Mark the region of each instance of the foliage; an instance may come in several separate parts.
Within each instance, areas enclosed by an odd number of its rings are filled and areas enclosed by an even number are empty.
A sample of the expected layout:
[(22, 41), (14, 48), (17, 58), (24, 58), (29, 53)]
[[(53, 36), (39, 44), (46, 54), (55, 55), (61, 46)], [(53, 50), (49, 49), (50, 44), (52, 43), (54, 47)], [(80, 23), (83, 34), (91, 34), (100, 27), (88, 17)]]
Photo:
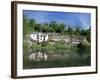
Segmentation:
[(87, 41), (90, 42), (91, 42), (91, 31), (90, 27), (87, 31)]
[(23, 18), (23, 31), (24, 37), (28, 32), (29, 30), (28, 25), (29, 27), (29, 22), (27, 17), (25, 15)]
[(78, 50), (79, 55), (80, 54), (89, 53), (91, 48), (90, 49), (90, 44), (88, 43), (86, 39), (85, 39), (77, 46)]
[(63, 23), (57, 23), (56, 21), (52, 21), (49, 23), (38, 23), (34, 20), (36, 19), (28, 19), (27, 15), (26, 17), (25, 15), (23, 18), (23, 27), (24, 27), (23, 31), (24, 37), (27, 33), (38, 32), (45, 32), (43, 33), (51, 32), (58, 33), (62, 35), (76, 36), (74, 35), (79, 36), (87, 37), (87, 41), (90, 42), (91, 42), (91, 38), (90, 37), (91, 33), (89, 32), (91, 32), (89, 27), (89, 29), (82, 29), (78, 26), (74, 26), (76, 27), (74, 29), (73, 27), (69, 25), (67, 26)]
[(28, 52), (30, 48), (30, 44), (28, 42), (24, 42), (23, 47), (23, 49), (24, 53), (28, 53)]

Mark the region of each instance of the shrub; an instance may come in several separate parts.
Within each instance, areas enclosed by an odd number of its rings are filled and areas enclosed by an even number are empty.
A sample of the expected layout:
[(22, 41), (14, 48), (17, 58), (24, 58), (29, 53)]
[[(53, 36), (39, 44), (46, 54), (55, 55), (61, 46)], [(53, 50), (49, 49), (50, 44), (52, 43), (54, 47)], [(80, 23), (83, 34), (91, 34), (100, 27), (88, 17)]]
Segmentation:
[(90, 51), (90, 44), (85, 40), (84, 40), (77, 46), (78, 50), (79, 55), (80, 54), (85, 53), (89, 53)]

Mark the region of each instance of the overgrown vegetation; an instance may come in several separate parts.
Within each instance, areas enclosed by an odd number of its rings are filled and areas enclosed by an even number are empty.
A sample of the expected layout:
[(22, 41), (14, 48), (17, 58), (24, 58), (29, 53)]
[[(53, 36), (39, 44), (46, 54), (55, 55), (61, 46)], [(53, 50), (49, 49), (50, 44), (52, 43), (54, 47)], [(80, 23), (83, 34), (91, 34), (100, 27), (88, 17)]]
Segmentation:
[(78, 26), (76, 25), (74, 29), (72, 26), (67, 25), (67, 26), (63, 23), (58, 23), (55, 21), (53, 21), (49, 23), (38, 23), (34, 20), (36, 19), (28, 19), (27, 15), (26, 17), (25, 15), (23, 18), (23, 30), (24, 38), (27, 33), (37, 32), (41, 32), (48, 33), (46, 32), (58, 33), (62, 35), (65, 35), (69, 36), (67, 35), (72, 36), (82, 36), (87, 38), (88, 42), (90, 42), (90, 37), (91, 33), (90, 32), (90, 28), (88, 29), (82, 29)]

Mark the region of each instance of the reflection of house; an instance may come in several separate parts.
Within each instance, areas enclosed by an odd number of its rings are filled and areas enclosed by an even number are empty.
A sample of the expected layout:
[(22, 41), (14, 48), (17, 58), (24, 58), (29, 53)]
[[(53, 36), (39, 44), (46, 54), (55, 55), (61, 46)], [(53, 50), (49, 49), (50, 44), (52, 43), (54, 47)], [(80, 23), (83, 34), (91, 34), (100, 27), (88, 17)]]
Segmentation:
[(41, 61), (46, 61), (48, 57), (47, 54), (43, 53), (42, 54), (39, 50), (39, 52), (30, 54), (29, 57), (30, 60), (33, 60), (38, 62)]
[(48, 39), (48, 34), (42, 33), (32, 33), (31, 32), (30, 37), (32, 41), (44, 42), (45, 40), (45, 43)]

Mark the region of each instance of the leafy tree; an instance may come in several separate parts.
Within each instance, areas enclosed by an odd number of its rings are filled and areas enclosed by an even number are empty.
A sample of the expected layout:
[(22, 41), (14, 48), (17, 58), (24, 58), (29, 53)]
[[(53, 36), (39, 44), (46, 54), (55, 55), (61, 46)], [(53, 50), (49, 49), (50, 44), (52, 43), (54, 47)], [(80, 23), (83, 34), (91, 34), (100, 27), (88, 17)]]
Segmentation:
[(33, 32), (35, 29), (35, 27), (36, 23), (34, 19), (29, 20), (27, 16), (24, 15), (23, 18), (23, 35), (25, 38), (26, 34)]
[(49, 32), (49, 27), (47, 26), (43, 26), (42, 28), (42, 32)]
[(87, 35), (87, 31), (83, 29), (82, 29), (80, 33), (82, 36), (86, 36)]
[(68, 34), (72, 35), (73, 31), (71, 27), (69, 25), (68, 27)]
[(66, 26), (62, 23), (57, 27), (57, 28), (56, 32), (61, 33), (63, 33), (65, 29)]
[(49, 32), (49, 27), (48, 23), (44, 23), (41, 29), (42, 32)]
[(90, 42), (91, 42), (91, 26), (87, 31), (87, 41)]
[(42, 31), (42, 24), (36, 24), (35, 27), (35, 31), (40, 32)]
[(54, 32), (56, 32), (58, 25), (55, 21), (52, 21), (50, 24), (50, 26)]
[(72, 32), (72, 28), (68, 26), (68, 32)]
[(29, 31), (29, 21), (27, 16), (23, 16), (23, 34), (24, 38)]
[[(78, 48), (78, 53), (81, 55), (81, 54), (84, 54), (84, 52), (86, 53), (89, 53), (90, 52), (90, 46), (88, 42), (86, 39), (82, 40), (82, 42), (80, 44), (77, 45), (77, 48)], [(83, 51), (85, 51), (83, 52)]]
[(76, 30), (77, 35), (80, 35), (80, 31), (81, 32), (79, 27), (77, 27)]
[(32, 18), (29, 22), (30, 29), (31, 28), (34, 32), (35, 29), (36, 21), (33, 19)]

